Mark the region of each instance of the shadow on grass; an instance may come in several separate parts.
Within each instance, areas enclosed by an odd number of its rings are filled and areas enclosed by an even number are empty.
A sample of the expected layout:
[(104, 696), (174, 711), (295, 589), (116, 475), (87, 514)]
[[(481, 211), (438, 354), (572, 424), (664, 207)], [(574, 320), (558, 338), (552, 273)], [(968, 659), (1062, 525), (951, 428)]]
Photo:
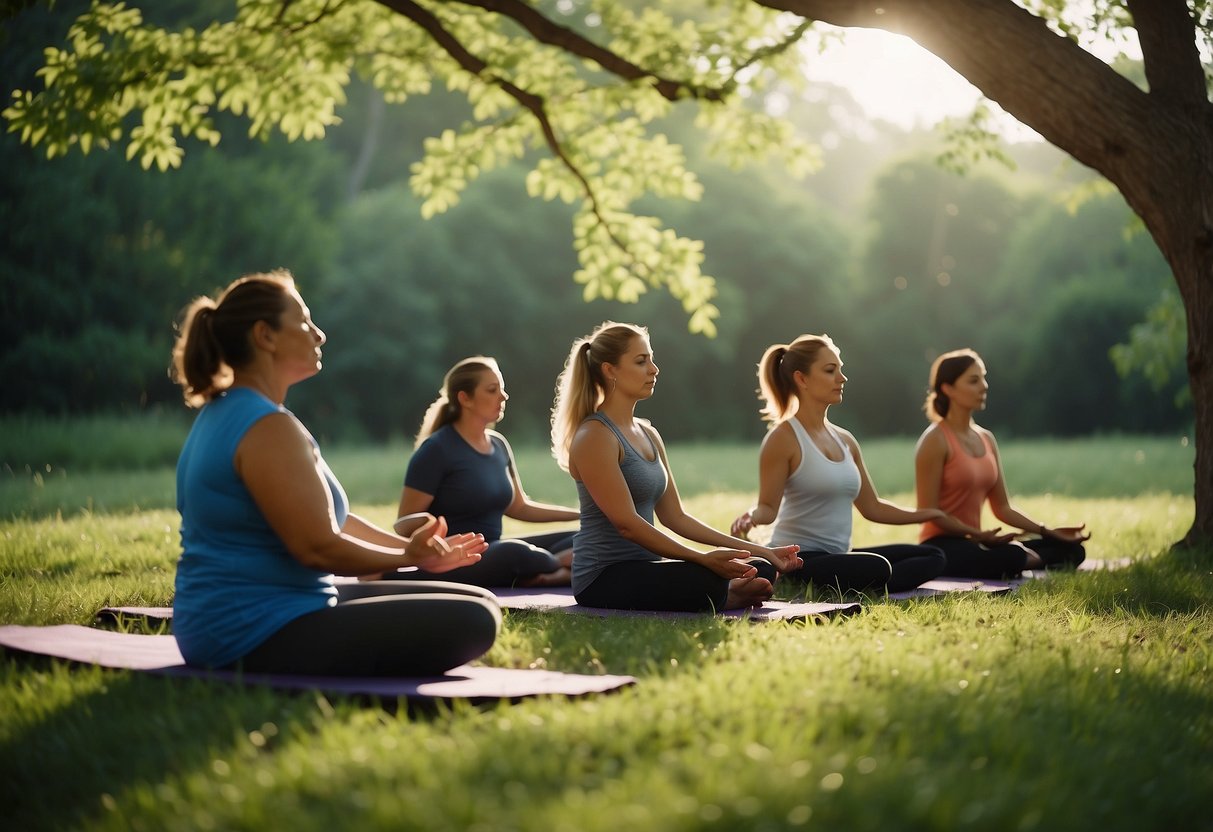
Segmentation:
[(674, 622), (657, 618), (629, 617), (599, 617), (538, 610), (506, 610), (508, 628), (501, 642), (489, 655), (490, 662), (517, 665), (509, 656), (533, 656), (537, 666), (562, 672), (599, 674), (612, 673), (646, 677), (668, 674), (680, 666), (694, 666), (708, 660), (715, 648), (725, 643), (738, 628), (767, 625), (725, 619), (706, 614), (700, 619), (680, 619)]
[(278, 695), (264, 688), (213, 685), (197, 680), (178, 680), (78, 665), (47, 658), (6, 652), (0, 676), (5, 686), (45, 687), (46, 699), (63, 699), (62, 704), (38, 719), (19, 719), (0, 744), (0, 792), (10, 829), (57, 829), (88, 826), (88, 818), (104, 818), (108, 804), (139, 783), (153, 783), (209, 767), (214, 760), (248, 746), (250, 731), (282, 738), (307, 729), (314, 721), (316, 697)]
[(1122, 569), (1067, 573), (1054, 571), (1046, 580), (1028, 582), (1018, 591), (1047, 592), (1069, 607), (1099, 614), (1129, 614), (1160, 618), (1175, 614), (1190, 614), (1213, 607), (1213, 552), (1176, 549), (1153, 558), (1139, 560)]

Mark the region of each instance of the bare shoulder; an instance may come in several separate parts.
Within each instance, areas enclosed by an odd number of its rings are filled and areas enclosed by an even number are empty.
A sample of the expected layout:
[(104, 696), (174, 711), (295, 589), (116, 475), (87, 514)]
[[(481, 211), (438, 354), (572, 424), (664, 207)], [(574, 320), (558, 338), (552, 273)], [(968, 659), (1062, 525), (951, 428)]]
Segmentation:
[(576, 450), (580, 448), (591, 449), (614, 445), (618, 447), (618, 441), (611, 429), (596, 419), (587, 419), (578, 426), (571, 441), (571, 450)]
[(916, 454), (935, 453), (946, 455), (947, 449), (947, 441), (944, 435), (941, 422), (935, 422), (926, 428), (920, 436), (916, 445)]
[(763, 452), (786, 455), (791, 453), (797, 446), (797, 440), (793, 429), (789, 421), (783, 420), (771, 427), (763, 438), (762, 445)]

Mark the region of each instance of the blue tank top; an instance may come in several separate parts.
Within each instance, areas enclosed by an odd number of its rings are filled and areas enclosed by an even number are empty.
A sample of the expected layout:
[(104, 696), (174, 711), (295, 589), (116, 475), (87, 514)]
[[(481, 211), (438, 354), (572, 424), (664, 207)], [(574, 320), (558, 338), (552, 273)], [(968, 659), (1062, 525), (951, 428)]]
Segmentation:
[[(305, 567), (291, 555), (263, 517), (233, 465), (235, 450), (249, 429), (267, 415), (290, 412), (252, 389), (240, 387), (225, 392), (201, 408), (179, 456), (176, 480), (182, 551), (176, 572), (173, 630), (187, 664), (216, 667), (228, 665), (250, 652), (290, 620), (337, 603), (332, 574)], [(349, 512), (347, 496), (316, 450), (316, 457), (332, 495), (338, 525), (343, 525)]]
[(410, 458), (403, 485), (434, 497), (427, 511), (434, 515), (446, 517), (450, 533), (482, 533), (487, 541), (494, 542), (502, 537), (504, 513), (514, 498), (514, 490), (509, 471), (510, 461), (504, 438), (492, 431), (488, 432), (492, 449), (491, 453), (485, 454), (470, 446), (452, 425), (445, 425), (423, 441)]
[[(607, 566), (617, 562), (631, 560), (653, 561), (662, 559), (652, 552), (622, 537), (614, 525), (598, 507), (581, 481), (576, 481), (580, 510), (580, 528), (574, 539), (574, 553), (571, 582), (574, 594), (584, 591)], [(665, 491), (668, 481), (666, 470), (655, 445), (646, 432), (655, 457), (651, 462), (638, 454), (615, 425), (603, 414), (595, 413), (588, 417), (604, 424), (615, 434), (624, 451), (620, 467), (638, 514), (649, 523), (654, 523), (655, 505)]]

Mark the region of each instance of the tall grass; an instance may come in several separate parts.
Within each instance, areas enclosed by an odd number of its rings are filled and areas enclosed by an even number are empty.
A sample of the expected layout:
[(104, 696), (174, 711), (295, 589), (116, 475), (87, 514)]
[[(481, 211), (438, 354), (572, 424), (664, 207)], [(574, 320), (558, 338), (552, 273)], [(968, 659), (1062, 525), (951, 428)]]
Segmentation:
[(0, 417), (0, 468), (7, 477), (58, 475), (63, 472), (146, 470), (174, 465), (191, 422), (191, 416), (186, 412), (155, 410), (136, 414), (84, 416), (40, 416), (28, 415)]

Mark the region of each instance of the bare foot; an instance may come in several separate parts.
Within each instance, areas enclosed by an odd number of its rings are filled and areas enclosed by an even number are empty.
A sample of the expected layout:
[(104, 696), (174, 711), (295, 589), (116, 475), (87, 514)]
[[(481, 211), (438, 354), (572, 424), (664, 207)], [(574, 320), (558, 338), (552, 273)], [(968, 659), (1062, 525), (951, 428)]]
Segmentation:
[(571, 568), (573, 559), (573, 549), (566, 549), (566, 550), (555, 552), (554, 556), (561, 566)]
[(546, 587), (569, 586), (571, 582), (571, 570), (567, 567), (562, 567), (552, 572), (537, 575), (530, 578), (518, 581), (516, 585), (520, 587)]
[(733, 609), (759, 606), (773, 596), (773, 586), (767, 579), (755, 576), (744, 578), (735, 578), (730, 581), (728, 595), (724, 609)]

